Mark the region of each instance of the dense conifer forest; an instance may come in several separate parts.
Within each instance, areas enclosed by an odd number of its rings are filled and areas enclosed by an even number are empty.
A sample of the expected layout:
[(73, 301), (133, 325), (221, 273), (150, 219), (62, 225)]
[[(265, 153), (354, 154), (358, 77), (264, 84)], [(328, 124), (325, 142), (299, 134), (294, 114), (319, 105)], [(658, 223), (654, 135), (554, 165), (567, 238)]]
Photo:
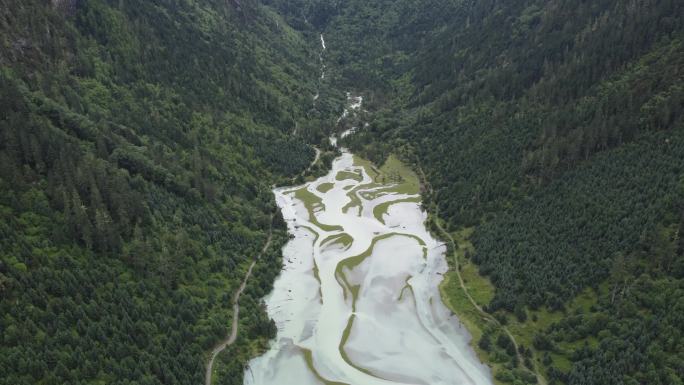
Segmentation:
[[(479, 272), (470, 279), (492, 286), (483, 308), (519, 340), (517, 348), (500, 328), (488, 325), (473, 333), (478, 351), (493, 367), (498, 384), (538, 384), (537, 372), (550, 384), (585, 385), (684, 384), (684, 3), (677, 0), (422, 0), (182, 0), (0, 0), (0, 384), (202, 384), (207, 353), (228, 333), (232, 298), (247, 268), (272, 231), (275, 240), (258, 264), (241, 303), (241, 335), (217, 364), (220, 383), (241, 384), (244, 365), (263, 348), (276, 331), (259, 303), (280, 270), (280, 249), (288, 237), (273, 200), (271, 185), (288, 183), (314, 160), (313, 143), (322, 149), (347, 90), (364, 95), (369, 125), (342, 143), (379, 164), (392, 153), (425, 176), (424, 201), (433, 224), (439, 223), (464, 245), (459, 259)], [(319, 80), (319, 33), (328, 40), (326, 81)]]
[(484, 356), (497, 365), (496, 380), (505, 383), (537, 383), (525, 370), (538, 371), (551, 384), (675, 384), (684, 381), (684, 291), (684, 232), (684, 5), (678, 1), (442, 1), (381, 1), (303, 2), (308, 8), (282, 1), (283, 12), (319, 20), (328, 38), (338, 83), (365, 94), (372, 118), (368, 127), (344, 142), (354, 150), (380, 163), (392, 152), (424, 172), (433, 190), (426, 190), (427, 207), (452, 234), (470, 234), (461, 263), (473, 263), (493, 288), (493, 296), (483, 305), (517, 336), (524, 362), (518, 362), (514, 347), (500, 330), (485, 326), (479, 344)]
[(282, 222), (269, 220), (276, 211), (270, 185), (290, 180), (312, 162), (314, 151), (291, 132), (308, 113), (318, 71), (314, 48), (272, 11), (255, 2), (195, 1), (0, 1), (0, 374), (0, 384), (116, 383), (121, 384), (197, 384), (203, 381), (205, 359), (212, 347), (229, 332), (232, 307), (230, 301), (249, 263), (260, 250), (273, 227), (274, 244), (259, 263), (247, 289), (242, 310), (244, 336), (234, 348), (233, 367), (221, 369), (232, 377), (241, 378), (243, 364), (275, 332), (257, 300), (268, 292), (280, 267), (279, 249), (286, 239)]

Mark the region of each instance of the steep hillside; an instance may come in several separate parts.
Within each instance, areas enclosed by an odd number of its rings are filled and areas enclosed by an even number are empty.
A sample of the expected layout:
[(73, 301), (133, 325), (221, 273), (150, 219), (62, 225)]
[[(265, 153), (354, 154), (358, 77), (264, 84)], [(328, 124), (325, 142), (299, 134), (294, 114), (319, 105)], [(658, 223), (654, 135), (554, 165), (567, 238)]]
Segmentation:
[(291, 134), (310, 108), (318, 74), (315, 45), (290, 28), (276, 13), (254, 1), (117, 1), (91, 0), (2, 2), (0, 6), (0, 232), (0, 384), (118, 383), (155, 384), (197, 384), (203, 381), (205, 356), (229, 331), (232, 307), (230, 301), (251, 259), (257, 255), (273, 225), (274, 241), (270, 251), (260, 260), (242, 302), (242, 332), (229, 366), (221, 368), (228, 378), (240, 382), (243, 364), (271, 336), (274, 328), (258, 304), (279, 271), (279, 247), (285, 240), (283, 221), (269, 219), (276, 213), (270, 187), (300, 173), (314, 157), (314, 150)]
[[(337, 4), (323, 27), (333, 50), (340, 84), (365, 92), (375, 117), (367, 129), (347, 139), (348, 146), (379, 162), (393, 152), (423, 171), (432, 189), (426, 191), (429, 208), (460, 243), (459, 257), (471, 290), (484, 290), (480, 303), (517, 337), (518, 349), (500, 330), (475, 319), (472, 332), (482, 341), (479, 352), (493, 364), (501, 382), (532, 381), (519, 368), (535, 370), (554, 383), (583, 384), (678, 383), (683, 377), (681, 347), (684, 257), (680, 235), (684, 225), (684, 71), (684, 8), (680, 1), (617, 2), (523, 1), (437, 1), (429, 2), (352, 1)], [(452, 279), (445, 289), (456, 304), (461, 290)]]

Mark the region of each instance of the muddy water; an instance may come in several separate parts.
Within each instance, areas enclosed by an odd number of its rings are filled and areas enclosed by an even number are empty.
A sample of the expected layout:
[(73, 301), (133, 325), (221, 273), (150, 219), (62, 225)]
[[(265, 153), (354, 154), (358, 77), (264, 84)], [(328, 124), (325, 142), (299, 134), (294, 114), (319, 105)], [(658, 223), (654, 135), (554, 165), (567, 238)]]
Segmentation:
[(277, 189), (274, 193), (293, 237), (283, 250), (284, 266), (273, 291), (265, 300), (269, 314), (277, 323), (278, 333), (268, 353), (251, 361), (245, 375), (245, 385), (290, 384), (294, 385), (325, 384), (373, 385), (380, 384), (492, 384), (491, 373), (479, 361), (468, 344), (470, 338), (465, 329), (441, 302), (438, 286), (447, 267), (444, 256), (445, 247), (428, 233), (424, 224), (427, 215), (420, 209), (419, 196), (401, 193), (394, 186), (375, 183), (363, 167), (354, 166), (353, 156), (346, 152), (334, 162), (331, 174), (300, 187)]

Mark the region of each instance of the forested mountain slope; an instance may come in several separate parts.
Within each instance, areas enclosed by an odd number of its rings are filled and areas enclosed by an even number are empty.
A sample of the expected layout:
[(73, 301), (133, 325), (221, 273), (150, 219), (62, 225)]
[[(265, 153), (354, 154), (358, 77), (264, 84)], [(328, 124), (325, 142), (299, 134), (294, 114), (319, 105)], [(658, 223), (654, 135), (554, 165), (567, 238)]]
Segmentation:
[[(497, 325), (473, 314), (458, 287), (445, 286), (447, 298), (473, 332), (479, 353), (493, 368), (498, 383), (607, 384), (681, 384), (684, 380), (684, 8), (682, 1), (456, 0), (238, 0), (25, 0), (0, 0), (0, 371), (2, 384), (114, 383), (201, 384), (204, 358), (213, 345), (228, 333), (231, 294), (273, 228), (274, 244), (257, 265), (242, 302), (242, 332), (228, 359), (218, 363), (220, 383), (242, 384), (243, 365), (274, 331), (258, 303), (280, 268), (278, 249), (286, 238), (269, 189), (301, 173), (315, 152), (304, 143), (325, 141), (325, 123), (346, 91), (361, 92), (372, 117), (368, 126), (343, 143), (379, 163), (392, 152), (426, 175), (425, 201), (433, 222), (441, 224), (460, 242), (458, 254), (466, 285)], [(326, 78), (320, 79), (318, 33), (326, 35)], [(519, 345), (514, 345), (500, 325), (509, 329)]]
[(284, 228), (272, 201), (271, 184), (286, 181), (303, 170), (313, 158), (314, 150), (290, 134), (310, 109), (318, 75), (316, 46), (291, 29), (276, 13), (255, 1), (1, 0), (0, 9), (0, 318), (0, 384), (197, 384), (203, 382), (205, 355), (229, 331), (233, 296), (248, 265), (262, 247), (272, 226), (275, 238), (270, 250), (258, 264), (242, 301), (241, 337), (231, 353), (231, 366), (219, 366), (226, 380), (241, 383), (243, 364), (274, 330), (258, 303), (279, 271), (279, 248), (285, 240)]
[[(424, 171), (434, 191), (429, 207), (455, 236), (471, 234), (463, 243), (462, 264), (475, 263), (496, 288), (492, 295), (482, 295), (486, 309), (517, 335), (525, 361), (519, 363), (507, 336), (483, 324), (475, 332), (482, 355), (494, 365), (499, 382), (534, 382), (523, 369), (538, 370), (552, 383), (581, 384), (673, 384), (684, 380), (684, 328), (684, 131), (684, 4), (678, 1), (430, 1), (377, 1), (338, 2), (327, 8), (319, 1), (308, 2), (306, 18), (328, 12), (320, 28), (326, 32), (339, 84), (367, 93), (368, 106), (375, 108), (369, 127), (347, 140), (348, 146), (378, 161), (394, 152)], [(471, 274), (472, 287), (487, 287), (487, 280)]]

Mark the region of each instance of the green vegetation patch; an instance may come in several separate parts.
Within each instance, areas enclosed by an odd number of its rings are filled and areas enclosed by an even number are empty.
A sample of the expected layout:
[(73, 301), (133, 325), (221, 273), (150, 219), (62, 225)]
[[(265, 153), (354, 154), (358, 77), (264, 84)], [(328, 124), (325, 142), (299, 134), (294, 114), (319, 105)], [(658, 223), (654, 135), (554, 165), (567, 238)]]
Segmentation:
[(394, 155), (390, 155), (380, 169), (380, 174), (378, 178), (379, 182), (384, 184), (389, 183), (394, 183), (398, 185), (391, 190), (397, 193), (406, 194), (420, 194), (420, 182), (418, 176), (410, 167), (399, 160), (399, 158)]
[(469, 293), (477, 303), (483, 306), (487, 305), (494, 297), (495, 288), (488, 278), (480, 275), (477, 265), (471, 262), (466, 262), (460, 264), (461, 271), (461, 275), (467, 288)]
[(295, 198), (303, 202), (307, 209), (314, 210), (320, 210), (325, 209), (324, 205), (321, 198), (307, 190), (307, 186), (298, 189), (294, 191)]
[(362, 204), (361, 200), (358, 195), (361, 190), (372, 188), (382, 186), (382, 185), (374, 183), (370, 183), (366, 184), (360, 185), (354, 187), (349, 191), (345, 194), (350, 198), (350, 202), (345, 205), (342, 210), (345, 214), (350, 209), (354, 207), (362, 208)]
[(371, 177), (374, 182), (379, 182), (377, 180), (381, 173), (380, 171), (372, 162), (357, 155), (353, 155), (353, 162), (354, 166), (361, 167), (364, 169), (367, 174)]
[(467, 289), (472, 298), (481, 306), (487, 306), (494, 297), (495, 293), (495, 287), (488, 278), (479, 273), (479, 267), (466, 256), (474, 254), (474, 249), (472, 244), (468, 238), (474, 230), (473, 228), (464, 228), (456, 232), (452, 233), (457, 248), (457, 255), (453, 258), (458, 258), (458, 264), (462, 278)]
[(352, 245), (353, 241), (353, 237), (346, 233), (341, 233), (343, 234), (338, 234), (332, 235), (327, 238), (322, 242), (322, 246), (327, 247), (325, 246), (330, 246), (338, 244), (342, 246), (343, 248), (348, 249)]
[(330, 232), (331, 231), (340, 231), (344, 229), (340, 226), (336, 225), (330, 225), (324, 224), (319, 222), (315, 215), (315, 212), (320, 209), (324, 209), (324, 204), (322, 203), (322, 199), (309, 191), (308, 191), (306, 185), (294, 192), (296, 198), (303, 202), (308, 212), (310, 222), (324, 231)]
[[(361, 199), (372, 200), (384, 194), (406, 194), (408, 195), (419, 194), (420, 190), (420, 183), (418, 177), (414, 171), (409, 167), (403, 163), (394, 155), (389, 156), (384, 165), (379, 169), (371, 162), (359, 156), (354, 155), (354, 165), (358, 167), (362, 167), (368, 175), (372, 178), (374, 182), (354, 187), (347, 195), (350, 199), (349, 203), (343, 207), (343, 212), (347, 213), (349, 209), (362, 206)], [(379, 221), (383, 222), (382, 217), (392, 203), (407, 202), (420, 202), (420, 197), (415, 197), (392, 202), (387, 202), (379, 205), (374, 208), (374, 215)], [(363, 190), (367, 190), (377, 188), (377, 190), (363, 192)]]
[(360, 182), (364, 179), (360, 172), (341, 171), (339, 172), (338, 172), (336, 176), (336, 180), (341, 181), (347, 180), (349, 179), (354, 180), (358, 182)]
[(326, 193), (333, 189), (334, 188), (334, 184), (332, 183), (321, 183), (317, 188), (318, 191), (322, 193)]
[(396, 186), (392, 185), (389, 185), (383, 188), (377, 188), (370, 191), (360, 191), (359, 193), (363, 199), (372, 200), (388, 194), (392, 194), (396, 192), (395, 191)]

